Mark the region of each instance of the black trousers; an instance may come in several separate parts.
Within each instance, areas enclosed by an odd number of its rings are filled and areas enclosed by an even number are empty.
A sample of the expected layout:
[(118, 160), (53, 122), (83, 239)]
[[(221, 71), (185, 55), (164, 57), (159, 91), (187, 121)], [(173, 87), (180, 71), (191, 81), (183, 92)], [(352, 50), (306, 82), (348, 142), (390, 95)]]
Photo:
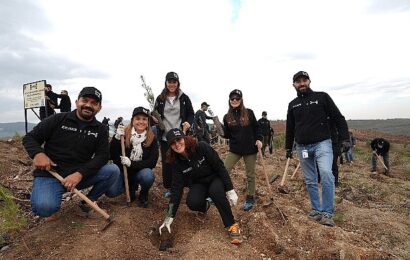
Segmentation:
[(189, 191), (187, 197), (186, 203), (189, 208), (194, 211), (206, 212), (206, 198), (209, 197), (211, 198), (219, 212), (225, 227), (229, 227), (235, 223), (235, 222), (230, 205), (226, 196), (223, 183), (221, 179), (217, 177), (209, 184), (196, 183), (191, 186)]
[(160, 143), (160, 147), (162, 162), (162, 172), (163, 184), (164, 188), (169, 189), (171, 188), (172, 180), (172, 169), (170, 164), (168, 163), (166, 163), (166, 154), (169, 148), (168, 143), (165, 141), (161, 140)]

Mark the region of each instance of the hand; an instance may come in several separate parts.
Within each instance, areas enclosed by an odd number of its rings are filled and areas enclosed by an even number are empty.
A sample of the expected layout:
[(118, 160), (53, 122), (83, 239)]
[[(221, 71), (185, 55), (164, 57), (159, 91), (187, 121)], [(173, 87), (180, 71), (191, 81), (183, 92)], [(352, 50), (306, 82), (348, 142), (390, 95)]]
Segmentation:
[(292, 149), (287, 149), (286, 152), (286, 157), (287, 159), (291, 159), (293, 157), (292, 153)]
[(121, 164), (126, 166), (129, 167), (130, 167), (131, 163), (131, 161), (128, 157), (124, 156), (120, 156), (121, 160)]
[(236, 205), (238, 200), (238, 197), (235, 191), (235, 190), (232, 189), (232, 190), (226, 192), (226, 195), (231, 207)]
[(56, 164), (44, 153), (39, 153), (35, 155), (33, 161), (33, 166), (41, 170), (50, 170), (51, 168), (51, 166), (56, 166)]
[(121, 138), (121, 136), (124, 136), (124, 132), (126, 132), (124, 130), (125, 128), (123, 124), (119, 124), (116, 130), (116, 133), (114, 137), (118, 140), (122, 139)]
[(174, 218), (170, 217), (166, 217), (162, 225), (159, 228), (159, 232), (161, 236), (161, 232), (162, 228), (166, 227), (169, 233), (171, 233), (171, 229), (170, 227), (172, 223)]
[(191, 126), (188, 122), (184, 122), (183, 124), (182, 122), (183, 129), (182, 130), (185, 135), (186, 133), (186, 132), (190, 127)]
[(262, 143), (260, 140), (257, 140), (255, 144), (257, 146), (258, 150), (262, 149), (263, 144)]
[(158, 124), (159, 121), (158, 120), (155, 116), (151, 116), (151, 117), (155, 124)]
[(343, 152), (347, 152), (351, 147), (350, 141), (346, 140), (342, 142), (342, 148)]
[(67, 190), (71, 192), (73, 191), (76, 186), (82, 179), (82, 175), (80, 172), (76, 172), (69, 175), (63, 179), (62, 183)]

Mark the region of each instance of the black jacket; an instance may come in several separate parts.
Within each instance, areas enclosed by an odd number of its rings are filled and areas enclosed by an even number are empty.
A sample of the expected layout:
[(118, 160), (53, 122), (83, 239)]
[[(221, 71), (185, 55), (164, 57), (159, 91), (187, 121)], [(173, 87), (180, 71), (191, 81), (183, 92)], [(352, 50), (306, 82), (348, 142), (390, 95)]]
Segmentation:
[(212, 119), (212, 117), (206, 115), (206, 114), (203, 110), (199, 110), (195, 113), (194, 118), (194, 128), (199, 128), (207, 131), (208, 133), (209, 131), (209, 127), (207, 123), (206, 124), (206, 119)]
[[(382, 138), (374, 138), (371, 143), (371, 147), (373, 151), (376, 150), (376, 153), (379, 155), (385, 155), (389, 152), (390, 144), (388, 141)], [(379, 142), (382, 143), (382, 148), (378, 147), (378, 144)]]
[(259, 119), (258, 122), (260, 126), (262, 135), (265, 136), (271, 136), (273, 132), (273, 129), (271, 128), (270, 121), (267, 119), (262, 117), (262, 118)]
[(195, 152), (189, 152), (189, 160), (179, 155), (178, 155), (175, 162), (172, 166), (172, 174), (173, 174), (171, 190), (171, 197), (168, 212), (169, 216), (175, 217), (177, 211), (183, 194), (183, 190), (184, 186), (190, 186), (196, 183), (209, 184), (216, 178), (220, 178), (224, 185), (225, 192), (234, 189), (229, 175), (222, 161), (215, 150), (210, 145), (205, 142), (199, 142), (196, 148)]
[[(191, 101), (190, 100), (188, 96), (184, 93), (181, 93), (183, 94), (179, 97), (180, 105), (180, 110), (181, 122), (187, 122), (191, 125), (193, 124), (194, 120), (194, 112)], [(164, 118), (164, 113), (165, 101), (161, 100), (159, 95), (155, 100), (154, 110), (155, 110), (160, 114), (162, 119)], [(158, 135), (160, 138), (163, 134), (163, 131), (158, 128)]]
[(310, 89), (305, 93), (298, 93), (298, 97), (291, 101), (288, 106), (286, 128), (286, 149), (292, 149), (294, 140), (295, 142), (301, 144), (312, 144), (331, 138), (331, 122), (335, 125), (340, 137), (344, 141), (349, 139), (347, 123), (345, 119), (329, 95), (324, 92), (315, 92)]
[(60, 112), (71, 112), (71, 101), (69, 96), (67, 95), (58, 95), (61, 100), (60, 99), (60, 103), (58, 107), (60, 110)]
[[(108, 134), (106, 127), (94, 118), (91, 122), (85, 122), (80, 120), (76, 115), (76, 110), (68, 113), (60, 113), (47, 118), (39, 123), (31, 132), (24, 136), (23, 141), (23, 145), (31, 158), (43, 151), (52, 161), (58, 165), (58, 171), (63, 178), (77, 171), (81, 173), (84, 177), (96, 174), (99, 169), (107, 163), (109, 157)], [(38, 176), (53, 177), (47, 171), (36, 169), (33, 176)]]
[(255, 144), (257, 140), (263, 141), (263, 136), (262, 136), (260, 127), (258, 123), (252, 110), (248, 108), (249, 124), (250, 125), (244, 126), (239, 125), (240, 115), (240, 109), (234, 109), (233, 111), (235, 119), (237, 124), (233, 126), (229, 126), (227, 120), (227, 115), (225, 115), (223, 120), (224, 126), (224, 130), (225, 138), (229, 139), (229, 144), (230, 152), (240, 155), (248, 155), (257, 153), (257, 148)]
[[(128, 169), (128, 173), (131, 174), (136, 173), (144, 168), (148, 168), (152, 169), (156, 166), (159, 155), (158, 147), (158, 143), (156, 137), (148, 148), (143, 143), (142, 146), (143, 153), (142, 160), (136, 161), (131, 160), (131, 164)], [(123, 166), (122, 166), (120, 157), (121, 153), (121, 142), (115, 138), (112, 138), (110, 145), (110, 157), (117, 166), (123, 171)], [(130, 147), (125, 149), (126, 156), (130, 158), (132, 147)]]

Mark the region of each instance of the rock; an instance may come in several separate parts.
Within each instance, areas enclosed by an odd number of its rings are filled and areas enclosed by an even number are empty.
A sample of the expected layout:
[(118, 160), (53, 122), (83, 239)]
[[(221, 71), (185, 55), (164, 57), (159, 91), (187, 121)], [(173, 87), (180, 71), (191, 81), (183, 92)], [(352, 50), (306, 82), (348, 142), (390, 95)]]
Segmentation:
[(11, 247), (7, 245), (7, 246), (2, 247), (0, 250), (0, 252), (3, 252), (9, 249)]

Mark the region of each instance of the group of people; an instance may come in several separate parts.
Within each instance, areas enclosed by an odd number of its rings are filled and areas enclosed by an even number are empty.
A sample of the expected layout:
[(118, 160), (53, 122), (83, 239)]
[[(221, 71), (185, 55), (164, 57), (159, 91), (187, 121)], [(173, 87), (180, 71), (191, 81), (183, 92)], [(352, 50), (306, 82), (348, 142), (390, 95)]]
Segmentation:
[[(67, 90), (61, 90), (60, 94), (53, 92), (51, 84), (46, 84), (45, 89), (45, 106), (40, 107), (39, 111), (40, 113), (40, 120), (42, 120), (49, 116), (56, 114), (55, 109), (60, 109), (60, 112), (70, 112), (71, 110), (71, 101)], [(60, 102), (58, 102), (58, 99), (60, 99)]]
[[(273, 131), (266, 117), (268, 113), (264, 112), (258, 123), (253, 111), (245, 106), (243, 92), (236, 88), (229, 93), (227, 114), (223, 117), (223, 138), (229, 139), (229, 152), (223, 162), (204, 134), (210, 132), (204, 120), (212, 118), (204, 113), (210, 105), (205, 102), (201, 104), (201, 109), (195, 114), (190, 99), (182, 90), (179, 75), (170, 71), (166, 76), (163, 90), (155, 101), (154, 110), (159, 116), (152, 121), (151, 111), (141, 106), (137, 107), (132, 111), (130, 123), (125, 126), (119, 122), (115, 124), (116, 131), (110, 142), (106, 126), (99, 122), (95, 116), (101, 110), (102, 93), (94, 87), (86, 87), (81, 90), (75, 103), (76, 109), (70, 112), (56, 114), (45, 119), (23, 138), (23, 144), (35, 166), (31, 203), (33, 212), (37, 215), (44, 217), (52, 216), (60, 209), (63, 192), (93, 187), (87, 195), (95, 203), (102, 194), (113, 198), (125, 192), (123, 168), (127, 168), (128, 184), (131, 200), (136, 200), (139, 207), (147, 208), (149, 201), (149, 192), (155, 180), (154, 169), (161, 153), (162, 173), (162, 183), (165, 189), (164, 197), (169, 198), (165, 219), (159, 230), (166, 228), (169, 233), (182, 198), (184, 187), (190, 187), (185, 203), (192, 210), (206, 213), (211, 204), (215, 205), (227, 230), (233, 244), (241, 243), (239, 225), (235, 220), (231, 208), (237, 204), (238, 198), (231, 179), (231, 171), (240, 159), (244, 160), (247, 183), (245, 199), (242, 209), (249, 212), (255, 204), (255, 168), (258, 152), (265, 154), (266, 147), (272, 143)], [(294, 143), (300, 161), (311, 203), (311, 211), (307, 216), (323, 225), (334, 226), (332, 218), (334, 210), (333, 204), (335, 185), (332, 169), (333, 156), (330, 126), (334, 126), (341, 137), (343, 147), (345, 151), (351, 148), (347, 124), (343, 116), (328, 94), (314, 91), (310, 88), (310, 77), (306, 72), (300, 71), (293, 76), (293, 84), (298, 96), (289, 103), (287, 115), (286, 138), (286, 157), (291, 159)], [(61, 183), (50, 175), (49, 170), (57, 171), (64, 179)], [(322, 190), (322, 201), (319, 195), (317, 171), (320, 175)], [(91, 208), (82, 201), (79, 208), (87, 213)], [(161, 125), (153, 132), (152, 123), (157, 122)], [(125, 155), (121, 152), (124, 145)], [(107, 164), (110, 159), (113, 163)]]

